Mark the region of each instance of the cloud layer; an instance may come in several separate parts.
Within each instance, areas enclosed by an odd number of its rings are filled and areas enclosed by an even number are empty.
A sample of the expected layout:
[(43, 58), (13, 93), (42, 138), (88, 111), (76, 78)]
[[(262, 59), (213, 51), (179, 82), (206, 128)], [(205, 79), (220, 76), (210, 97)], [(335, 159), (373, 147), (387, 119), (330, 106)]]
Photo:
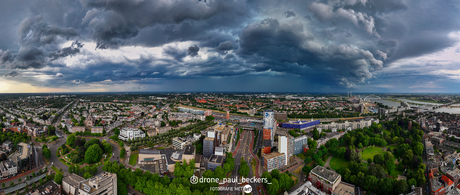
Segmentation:
[[(460, 40), (459, 4), (453, 0), (439, 2), (431, 0), (421, 2), (412, 0), (366, 0), (280, 1), (276, 0), (254, 1), (235, 0), (227, 1), (216, 0), (198, 1), (179, 0), (175, 1), (163, 0), (148, 1), (144, 0), (129, 1), (121, 0), (71, 0), (67, 1), (49, 0), (31, 0), (12, 3), (8, 1), (0, 2), (0, 17), (4, 22), (0, 24), (7, 30), (0, 32), (0, 73), (9, 79), (42, 87), (67, 88), (96, 88), (101, 86), (118, 85), (129, 86), (129, 90), (163, 90), (162, 86), (172, 86), (171, 90), (185, 90), (178, 85), (188, 86), (190, 90), (201, 90), (214, 89), (213, 83), (231, 83), (238, 79), (252, 77), (251, 82), (258, 83), (254, 80), (276, 80), (281, 82), (270, 86), (275, 91), (282, 91), (294, 81), (301, 83), (309, 89), (289, 88), (294, 91), (318, 91), (371, 90), (373, 85), (389, 87), (394, 75), (409, 75), (416, 80), (422, 80), (426, 75), (443, 82), (457, 82), (460, 78), (455, 76), (458, 62), (455, 57), (440, 64), (433, 55), (450, 51), (449, 56), (460, 56), (458, 44)], [(238, 85), (242, 91), (258, 91), (269, 86)], [(431, 71), (433, 63), (438, 65), (436, 72)], [(21, 4), (29, 8), (26, 12)], [(192, 83), (204, 83), (197, 86)], [(418, 82), (412, 86), (421, 86)], [(412, 75), (415, 69), (417, 76)]]

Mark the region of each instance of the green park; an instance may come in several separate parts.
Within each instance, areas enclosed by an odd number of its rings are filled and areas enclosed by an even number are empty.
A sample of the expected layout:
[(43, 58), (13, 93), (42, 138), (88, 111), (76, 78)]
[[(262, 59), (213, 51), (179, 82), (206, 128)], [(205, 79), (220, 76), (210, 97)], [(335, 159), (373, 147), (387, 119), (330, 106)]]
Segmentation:
[[(425, 147), (421, 144), (423, 134), (418, 123), (412, 123), (411, 131), (408, 130), (408, 119), (404, 119), (396, 118), (395, 120), (372, 124), (369, 128), (358, 129), (346, 132), (340, 139), (331, 139), (319, 147), (315, 139), (308, 139), (309, 151), (298, 156), (304, 159), (305, 164), (302, 171), (308, 174), (315, 166), (319, 165), (334, 170), (341, 175), (343, 181), (362, 187), (365, 190), (373, 193), (384, 194), (404, 194), (410, 192), (410, 186), (422, 186), (426, 181), (424, 171), (426, 166), (423, 162), (421, 156)], [(313, 130), (313, 138), (319, 139), (321, 135)], [(403, 176), (408, 179), (398, 179), (398, 176)]]

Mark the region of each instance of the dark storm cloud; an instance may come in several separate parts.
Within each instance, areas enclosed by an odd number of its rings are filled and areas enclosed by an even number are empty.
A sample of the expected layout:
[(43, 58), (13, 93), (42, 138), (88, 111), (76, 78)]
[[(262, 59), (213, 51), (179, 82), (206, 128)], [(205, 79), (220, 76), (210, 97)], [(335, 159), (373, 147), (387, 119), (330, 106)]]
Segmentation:
[[(120, 45), (126, 43), (126, 41), (138, 35), (139, 31), (145, 28), (160, 24), (176, 24), (183, 23), (186, 25), (188, 21), (200, 21), (207, 20), (213, 17), (220, 17), (229, 13), (232, 15), (244, 13), (245, 7), (244, 1), (226, 1), (212, 0), (208, 1), (188, 0), (180, 0), (171, 2), (167, 1), (135, 1), (113, 0), (80, 0), (83, 6), (89, 9), (82, 21), (83, 24), (87, 24), (92, 33), (92, 37), (98, 42), (98, 48), (106, 48), (111, 47), (115, 48)], [(220, 18), (220, 22), (230, 18)]]
[[(78, 33), (72, 28), (64, 28), (48, 24), (41, 15), (24, 19), (19, 26), (18, 32), (20, 48), (17, 53), (12, 53), (9, 51), (1, 52), (1, 65), (11, 69), (28, 69), (30, 68), (37, 69), (45, 67), (46, 63), (50, 61), (49, 56), (53, 60), (58, 58), (68, 56), (70, 51), (74, 54), (80, 51), (70, 48), (65, 48), (59, 51), (53, 51), (53, 49), (59, 40), (68, 40), (78, 36)], [(74, 46), (82, 47), (78, 43)]]
[(173, 46), (169, 46), (163, 49), (163, 53), (164, 53), (174, 58), (176, 61), (181, 62), (183, 61), (183, 58), (187, 56), (187, 53), (185, 51), (178, 49), (180, 48), (171, 47)]
[(291, 17), (295, 17), (296, 15), (297, 14), (293, 11), (287, 11), (282, 14), (287, 18)]
[[(120, 83), (134, 81), (146, 85), (154, 79), (191, 79), (213, 77), (235, 77), (253, 75), (268, 78), (286, 76), (295, 76), (309, 83), (342, 88), (356, 87), (371, 81), (380, 81), (378, 75), (400, 59), (411, 58), (433, 53), (455, 45), (459, 41), (447, 35), (460, 30), (459, 3), (453, 0), (440, 1), (390, 0), (386, 1), (372, 0), (357, 0), (285, 1), (281, 7), (279, 0), (249, 1), (237, 0), (227, 1), (213, 0), (201, 1), (195, 0), (159, 1), (91, 0), (70, 1), (48, 0), (32, 0), (31, 4), (23, 3), (25, 7), (11, 5), (6, 1), (0, 2), (0, 17), (5, 23), (5, 30), (0, 31), (0, 50), (0, 68), (17, 69), (41, 69), (47, 66), (52, 69), (42, 73), (50, 78), (43, 86), (84, 85), (109, 80)], [(124, 46), (158, 47), (164, 55), (139, 54), (139, 59), (123, 56), (121, 62), (96, 55), (93, 50), (83, 47), (82, 43), (96, 43), (96, 49), (105, 49), (109, 53)], [(68, 66), (62, 59), (71, 56), (85, 65)], [(17, 13), (6, 10), (5, 6), (15, 9)], [(26, 82), (35, 83), (34, 77)], [(9, 22), (12, 17), (20, 20)], [(22, 76), (13, 79), (26, 79)], [(194, 59), (189, 60), (188, 55)]]
[(325, 78), (331, 78), (340, 84), (347, 87), (352, 87), (357, 83), (361, 83), (372, 77), (371, 71), (382, 68), (383, 62), (374, 58), (373, 54), (368, 51), (349, 45), (342, 44), (338, 45), (333, 44), (327, 47), (318, 48), (305, 46), (309, 42), (314, 40), (314, 36), (305, 31), (301, 23), (292, 22), (280, 23), (278, 20), (269, 18), (249, 25), (243, 30), (240, 40), (240, 49), (241, 55), (246, 55), (248, 59), (259, 60), (260, 58), (267, 59), (263, 66), (257, 67), (258, 71), (262, 71), (273, 70), (281, 72), (288, 72), (292, 74), (297, 74), (308, 77), (310, 76), (308, 69), (287, 69), (284, 64), (288, 63), (307, 67), (314, 70)]
[(66, 47), (60, 50), (54, 52), (50, 52), (49, 56), (51, 61), (61, 58), (74, 55), (80, 52), (80, 50), (83, 46), (83, 44), (78, 42), (79, 41), (74, 41), (70, 47)]
[(217, 48), (219, 50), (223, 51), (232, 50), (233, 48), (233, 43), (230, 41), (226, 41), (221, 43), (220, 43)]
[(194, 46), (190, 46), (187, 51), (187, 55), (189, 55), (193, 57), (197, 55), (198, 55), (199, 47), (196, 45), (192, 45)]
[(19, 75), (20, 74), (16, 71), (13, 71), (9, 73), (4, 75), (4, 77), (10, 76), (11, 77), (15, 77)]

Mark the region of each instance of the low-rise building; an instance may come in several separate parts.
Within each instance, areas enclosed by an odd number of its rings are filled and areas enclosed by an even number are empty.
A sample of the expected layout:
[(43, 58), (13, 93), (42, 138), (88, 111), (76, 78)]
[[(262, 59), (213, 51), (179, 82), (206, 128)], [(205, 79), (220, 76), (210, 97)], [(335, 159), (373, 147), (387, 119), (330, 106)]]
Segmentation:
[(215, 152), (214, 153), (215, 155), (219, 155), (223, 156), (224, 154), (224, 148), (222, 147), (215, 147)]
[(445, 175), (444, 174), (441, 178), (441, 179), (444, 183), (444, 187), (446, 188), (446, 192), (448, 192), (454, 189), (454, 182)]
[(143, 138), (145, 137), (145, 133), (141, 130), (132, 128), (124, 128), (120, 131), (119, 138), (120, 139), (125, 141), (139, 138)]
[(270, 172), (275, 169), (279, 169), (284, 166), (285, 166), (286, 156), (286, 154), (285, 153), (273, 152), (272, 153), (266, 154), (263, 155), (263, 159), (264, 163), (263, 164), (265, 169), (269, 172)]
[(11, 178), (11, 176), (15, 176), (18, 172), (18, 168), (17, 164), (10, 160), (9, 161), (5, 161), (3, 162), (10, 176)]
[(85, 126), (74, 126), (70, 128), (69, 131), (69, 132), (73, 133), (80, 132), (85, 132), (86, 130)]
[(187, 143), (188, 145), (188, 143), (187, 139), (180, 137), (176, 137), (172, 139), (172, 143), (175, 148), (175, 149), (180, 150), (184, 149), (184, 147)]
[(447, 172), (446, 175), (449, 179), (453, 181), (455, 186), (459, 184), (460, 176), (460, 169), (455, 168), (454, 170), (450, 171)]
[(117, 175), (113, 173), (103, 172), (91, 178), (84, 180), (79, 183), (79, 189), (78, 187), (79, 195), (117, 195)]
[(209, 169), (213, 171), (219, 166), (221, 166), (222, 168), (224, 157), (225, 156), (217, 155), (213, 154), (213, 156), (212, 154), (209, 160), (207, 169)]
[(291, 195), (325, 195), (327, 194), (323, 192), (317, 188), (313, 186), (311, 182), (309, 181), (308, 181), (301, 186), (290, 193), (288, 194)]
[(167, 132), (171, 130), (171, 127), (170, 126), (166, 126), (164, 127), (160, 127), (156, 128), (157, 135), (158, 134), (162, 134)]
[(11, 141), (5, 141), (4, 143), (3, 141), (2, 148), (2, 149), (8, 152), (11, 152), (13, 148), (13, 145)]
[(195, 148), (194, 146), (190, 144), (191, 145), (187, 145), (184, 147), (184, 151), (182, 155), (182, 159), (185, 160), (187, 161), (185, 162), (189, 162), (194, 159), (195, 159)]
[(431, 178), (430, 182), (431, 188), (431, 190), (430, 194), (433, 195), (441, 195), (445, 194), (446, 191), (444, 187), (444, 183), (441, 182), (439, 178)]
[(151, 130), (147, 131), (147, 133), (148, 137), (152, 137), (158, 134), (157, 133), (157, 132), (153, 130)]
[(78, 192), (78, 187), (80, 182), (86, 179), (78, 175), (72, 173), (72, 174), (65, 176), (62, 181), (62, 190), (65, 194), (70, 195), (76, 195)]
[(91, 129), (91, 133), (101, 133), (102, 135), (104, 128), (103, 126), (92, 126)]
[(332, 191), (332, 195), (354, 195), (355, 193), (355, 186), (351, 184), (341, 181), (337, 186), (333, 192)]
[(334, 171), (329, 170), (321, 166), (317, 165), (316, 167), (312, 169), (309, 175), (309, 181), (311, 181), (313, 185), (317, 187), (317, 188), (330, 194), (333, 192), (341, 181), (341, 177), (340, 174), (339, 174)]
[(52, 180), (46, 183), (41, 187), (36, 189), (31, 195), (45, 195), (43, 194), (50, 195), (61, 195), (61, 185), (58, 184)]

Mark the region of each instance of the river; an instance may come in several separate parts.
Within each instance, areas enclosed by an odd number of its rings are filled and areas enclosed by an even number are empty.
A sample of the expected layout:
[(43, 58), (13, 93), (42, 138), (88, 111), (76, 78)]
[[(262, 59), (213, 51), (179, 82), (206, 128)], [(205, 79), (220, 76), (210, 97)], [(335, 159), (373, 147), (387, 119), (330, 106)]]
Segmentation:
[(438, 103), (433, 103), (427, 102), (417, 101), (405, 99), (397, 99), (403, 101), (410, 103), (413, 103), (427, 105), (443, 105)]

